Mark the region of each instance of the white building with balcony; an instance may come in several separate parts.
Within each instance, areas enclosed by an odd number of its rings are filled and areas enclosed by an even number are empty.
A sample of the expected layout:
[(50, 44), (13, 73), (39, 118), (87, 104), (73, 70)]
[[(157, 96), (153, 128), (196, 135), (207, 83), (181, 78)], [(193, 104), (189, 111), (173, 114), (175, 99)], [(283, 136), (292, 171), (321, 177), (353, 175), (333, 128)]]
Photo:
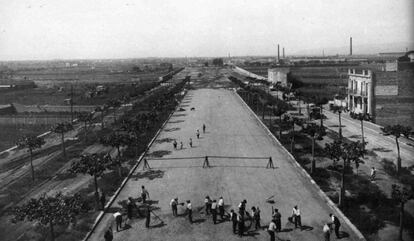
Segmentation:
[(361, 70), (357, 71), (354, 69), (349, 69), (348, 72), (349, 77), (348, 80), (348, 107), (351, 112), (358, 113), (373, 115), (373, 74), (371, 70)]

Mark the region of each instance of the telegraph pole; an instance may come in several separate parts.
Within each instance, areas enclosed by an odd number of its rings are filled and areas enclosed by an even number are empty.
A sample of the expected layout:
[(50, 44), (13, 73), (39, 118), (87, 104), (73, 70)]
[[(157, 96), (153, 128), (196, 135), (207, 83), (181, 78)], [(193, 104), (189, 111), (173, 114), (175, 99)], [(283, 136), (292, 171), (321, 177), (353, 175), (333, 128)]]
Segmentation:
[(74, 119), (73, 116), (73, 83), (71, 86), (71, 93), (70, 104), (71, 120), (71, 124), (72, 124)]

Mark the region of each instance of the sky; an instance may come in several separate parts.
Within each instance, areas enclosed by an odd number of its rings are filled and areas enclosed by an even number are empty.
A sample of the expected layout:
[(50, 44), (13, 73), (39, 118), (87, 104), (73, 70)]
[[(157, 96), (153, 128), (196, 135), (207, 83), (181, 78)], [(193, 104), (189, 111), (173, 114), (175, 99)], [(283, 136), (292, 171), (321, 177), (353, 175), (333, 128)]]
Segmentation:
[(116, 58), (225, 56), (266, 55), (275, 55), (278, 43), (286, 49), (286, 54), (299, 54), (308, 50), (321, 51), (326, 48), (325, 54), (329, 54), (329, 48), (346, 53), (348, 49), (349, 37), (353, 37), (354, 46), (413, 42), (414, 38), (413, 14), (414, 0), (258, 0), (96, 0), (0, 0), (0, 60), (82, 59)]

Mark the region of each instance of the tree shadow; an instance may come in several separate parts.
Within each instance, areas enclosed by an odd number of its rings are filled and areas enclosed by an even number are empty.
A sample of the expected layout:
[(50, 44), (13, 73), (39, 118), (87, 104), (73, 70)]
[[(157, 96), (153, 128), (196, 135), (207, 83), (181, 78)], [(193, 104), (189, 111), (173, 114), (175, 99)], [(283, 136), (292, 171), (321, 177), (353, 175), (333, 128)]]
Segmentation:
[(372, 151), (385, 152), (391, 152), (392, 150), (387, 149), (383, 147), (380, 147), (376, 148), (372, 148)]
[(155, 141), (155, 143), (159, 144), (167, 142), (166, 143), (174, 142), (173, 141), (177, 139), (171, 138), (163, 138), (158, 140)]
[(206, 221), (206, 219), (204, 218), (199, 218), (195, 220), (194, 219), (192, 223), (198, 224), (196, 223), (202, 223)]
[(176, 120), (175, 121), (171, 121), (167, 122), (172, 124), (175, 123), (180, 123), (185, 121), (183, 120)]
[(149, 228), (160, 228), (165, 226), (167, 225), (163, 222), (159, 222), (161, 223), (154, 225), (150, 225)]
[(173, 114), (172, 117), (182, 117), (187, 116), (187, 114)]
[(165, 132), (171, 132), (180, 130), (182, 128), (175, 127), (174, 128), (164, 129)]
[(150, 169), (150, 170), (144, 172), (140, 172), (136, 174), (131, 176), (131, 178), (135, 178), (135, 180), (147, 178), (150, 180), (152, 180), (156, 178), (162, 178), (164, 175), (165, 171), (157, 170)]
[(314, 229), (313, 227), (305, 225), (302, 225), (301, 228), (302, 231), (310, 231)]
[(289, 232), (293, 231), (293, 228), (284, 228), (279, 232)]
[(358, 139), (359, 139), (363, 136), (359, 135), (352, 135), (347, 138)]
[(251, 230), (253, 231), (248, 231), (243, 234), (243, 236), (254, 237), (260, 234), (260, 233), (255, 230)]
[(167, 155), (171, 153), (171, 151), (165, 150), (157, 150), (159, 151), (154, 151), (148, 154), (147, 156), (150, 160), (150, 156), (151, 157), (159, 158), (165, 156), (163, 155)]

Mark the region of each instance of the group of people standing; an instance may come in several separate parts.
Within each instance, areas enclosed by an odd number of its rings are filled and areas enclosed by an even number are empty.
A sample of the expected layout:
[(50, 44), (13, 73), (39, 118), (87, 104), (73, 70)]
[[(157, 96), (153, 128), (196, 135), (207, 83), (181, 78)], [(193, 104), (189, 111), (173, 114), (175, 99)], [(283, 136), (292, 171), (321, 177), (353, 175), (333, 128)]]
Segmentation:
[[(177, 150), (179, 149), (183, 149), (184, 145), (182, 141), (179, 142), (180, 146), (178, 146), (178, 143), (175, 139), (173, 142), (173, 148)], [(193, 146), (193, 141), (191, 137), (190, 136), (188, 143), (189, 147), (192, 148)], [(198, 128), (196, 131), (196, 136), (198, 140), (200, 137), (200, 132)], [(202, 126), (203, 133), (204, 135), (206, 130), (206, 126), (204, 123)]]

